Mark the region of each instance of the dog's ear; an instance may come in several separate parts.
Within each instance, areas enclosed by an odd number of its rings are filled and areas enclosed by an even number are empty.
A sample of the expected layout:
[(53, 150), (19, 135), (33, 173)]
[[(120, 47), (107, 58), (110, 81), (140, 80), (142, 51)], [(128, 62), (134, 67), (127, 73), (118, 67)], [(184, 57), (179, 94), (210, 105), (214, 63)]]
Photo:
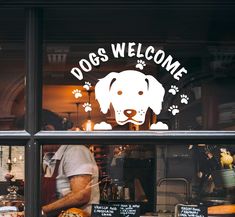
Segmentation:
[(162, 85), (162, 84), (157, 81), (154, 77), (150, 75), (146, 75), (146, 81), (148, 85), (148, 102), (149, 106), (153, 111), (154, 113), (158, 115), (161, 112), (163, 99), (165, 94), (165, 90)]
[(98, 81), (95, 87), (95, 95), (96, 99), (99, 103), (100, 104), (101, 110), (104, 114), (106, 114), (110, 106), (111, 101), (110, 98), (110, 89), (112, 84), (115, 80), (118, 74), (119, 73), (113, 72), (111, 72), (106, 76)]

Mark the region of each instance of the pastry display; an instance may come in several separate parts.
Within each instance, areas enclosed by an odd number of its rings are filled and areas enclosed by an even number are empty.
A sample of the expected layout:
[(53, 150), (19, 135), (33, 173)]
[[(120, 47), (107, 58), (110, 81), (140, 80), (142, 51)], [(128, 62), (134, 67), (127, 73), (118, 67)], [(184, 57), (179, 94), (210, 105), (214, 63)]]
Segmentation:
[(62, 211), (60, 215), (57, 217), (89, 217), (89, 215), (84, 211), (80, 209), (76, 208), (71, 208), (65, 211)]
[(2, 212), (4, 213), (0, 213), (0, 217), (24, 217), (24, 212)]
[(7, 190), (8, 190), (9, 193), (6, 195), (1, 195), (0, 198), (0, 217), (24, 217), (24, 201), (22, 196), (18, 194), (17, 193), (18, 187), (16, 186), (9, 186)]

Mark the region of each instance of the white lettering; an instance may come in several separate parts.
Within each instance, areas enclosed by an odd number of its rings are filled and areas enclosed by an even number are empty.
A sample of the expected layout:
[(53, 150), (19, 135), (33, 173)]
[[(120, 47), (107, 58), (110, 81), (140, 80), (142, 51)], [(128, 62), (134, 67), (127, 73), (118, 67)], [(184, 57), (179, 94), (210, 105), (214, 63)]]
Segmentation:
[(131, 57), (135, 56), (135, 52), (134, 54), (135, 49), (131, 48), (136, 45), (135, 44), (134, 42), (130, 43), (128, 45), (128, 56)]
[(104, 48), (100, 48), (98, 49), (98, 53), (101, 57), (101, 59), (100, 57), (101, 61), (105, 62), (108, 61), (109, 57), (108, 59), (108, 55), (106, 55), (106, 52)]
[(174, 73), (180, 65), (181, 64), (177, 61), (172, 64), (172, 61), (173, 59), (171, 55), (169, 55), (162, 64), (162, 67), (165, 67), (166, 65), (166, 70), (168, 71), (172, 70), (171, 71), (170, 73), (173, 74), (174, 74)]
[(154, 52), (154, 47), (153, 46), (149, 46), (146, 50), (145, 54), (145, 58), (148, 60), (150, 60), (154, 57), (151, 55), (150, 57), (149, 55), (150, 51), (153, 55)]
[(75, 67), (73, 68), (72, 68), (71, 72), (78, 80), (82, 80), (83, 78), (83, 74), (79, 68)]
[(83, 59), (79, 61), (79, 64), (83, 71), (88, 72), (92, 69), (92, 67), (90, 63), (88, 63), (90, 62), (85, 59)]
[[(158, 50), (155, 55), (154, 57), (154, 61), (156, 64), (160, 64), (163, 60), (165, 56), (165, 52), (162, 50)], [(157, 59), (160, 55), (160, 59), (158, 61)]]
[(181, 80), (179, 79), (183, 76), (182, 73), (188, 74), (187, 73), (187, 71), (184, 67), (182, 68), (177, 72), (175, 73), (173, 77), (177, 80)]
[(99, 57), (97, 57), (95, 53), (90, 53), (89, 56), (90, 61), (94, 66), (98, 66), (100, 64)]
[(115, 58), (119, 58), (119, 56), (122, 57), (124, 57), (125, 51), (125, 43), (119, 44), (121, 43), (117, 43), (115, 48), (115, 44), (111, 44), (111, 48), (112, 48), (113, 55)]
[(136, 53), (137, 58), (141, 58), (145, 56), (141, 53), (142, 45), (143, 44), (139, 43), (137, 49), (137, 55)]
[[(182, 65), (178, 61), (174, 61), (171, 55), (166, 56), (165, 51), (160, 49), (155, 51), (155, 48), (152, 46), (148, 46), (143, 52), (142, 50), (143, 46), (141, 42), (137, 44), (133, 42), (128, 43), (122, 42), (121, 43), (111, 44), (111, 48), (112, 52), (114, 58), (122, 58), (126, 55), (129, 57), (134, 57), (141, 58), (145, 57), (147, 61), (153, 60), (156, 64), (160, 64), (164, 68), (172, 75), (174, 79), (179, 80), (185, 74), (187, 74), (187, 70), (183, 67), (179, 67)], [(97, 52), (89, 53), (89, 59), (81, 59), (79, 62), (79, 67), (72, 68), (70, 72), (79, 80), (83, 80), (83, 73), (91, 71), (93, 66), (97, 66), (101, 64), (101, 62), (106, 62), (110, 59), (104, 48), (98, 48)]]

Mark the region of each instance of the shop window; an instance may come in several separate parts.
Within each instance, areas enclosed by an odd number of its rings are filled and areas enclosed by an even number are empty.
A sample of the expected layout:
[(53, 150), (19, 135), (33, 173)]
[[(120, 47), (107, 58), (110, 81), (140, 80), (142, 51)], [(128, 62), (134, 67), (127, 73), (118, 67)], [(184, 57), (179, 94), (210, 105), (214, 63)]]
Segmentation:
[[(68, 164), (74, 165), (77, 160), (72, 156), (78, 156), (80, 151), (85, 147), (93, 155), (99, 170), (99, 177), (98, 181), (100, 192), (100, 205), (127, 204), (140, 204), (141, 214), (152, 213), (157, 213), (160, 215), (164, 213), (173, 214), (177, 205), (182, 204), (200, 205), (206, 208), (224, 204), (232, 204), (234, 200), (235, 173), (234, 168), (235, 146), (232, 144), (190, 144), (158, 145), (144, 144), (140, 145), (130, 144), (121, 144), (111, 145), (94, 144), (90, 145), (69, 145), (63, 145), (64, 154), (60, 160), (59, 173), (68, 171)], [(43, 152), (44, 160), (55, 153), (60, 146), (56, 145), (43, 145)], [(79, 170), (88, 162), (84, 162), (77, 165), (72, 171)], [(43, 196), (48, 196), (44, 191), (43, 190)], [(209, 208), (208, 211), (210, 213), (213, 208)], [(46, 177), (49, 174), (47, 169)], [(69, 163), (67, 160), (69, 155)], [(57, 157), (62, 155), (60, 153)]]
[[(185, 54), (193, 51), (190, 45), (182, 45), (183, 52), (173, 50), (174, 45), (165, 45), (160, 49), (158, 44), (131, 43), (87, 44), (47, 45), (45, 57), (43, 99), (43, 107), (57, 113), (73, 123), (74, 129), (87, 130), (99, 129), (100, 123), (106, 124), (102, 129), (117, 130), (147, 130), (151, 129), (170, 130), (234, 130), (233, 110), (234, 102), (234, 78), (230, 72), (233, 62), (232, 53), (230, 65), (226, 66), (228, 71), (221, 72), (219, 77), (216, 71), (210, 67), (211, 61), (206, 62), (204, 66), (202, 64), (205, 60), (198, 55), (197, 51), (191, 56)], [(118, 59), (114, 57), (117, 46), (123, 47), (123, 52)], [(152, 59), (147, 62), (144, 57), (140, 58), (131, 58), (131, 55), (146, 55)], [(177, 64), (178, 59), (182, 66), (174, 73), (173, 63)], [(204, 55), (208, 58), (212, 57), (208, 50), (203, 50), (200, 55)], [(153, 60), (158, 55), (163, 58), (160, 65), (156, 62), (160, 60)], [(170, 58), (174, 58), (171, 63), (173, 68), (169, 69), (167, 65)], [(149, 83), (141, 81), (141, 74)], [(202, 68), (210, 68), (208, 73)], [(176, 74), (182, 69), (179, 78)], [(141, 53), (137, 54), (138, 49), (142, 49)], [(88, 120), (92, 123), (88, 128)], [(208, 45), (203, 49), (209, 49)], [(134, 52), (130, 51), (133, 47)], [(153, 79), (149, 81), (148, 77)], [(132, 112), (129, 114), (124, 112)]]
[[(26, 215), (37, 216), (39, 212), (39, 178), (42, 166), (39, 161), (40, 144), (55, 143), (74, 144), (76, 138), (79, 143), (94, 141), (92, 145), (87, 145), (98, 166), (101, 204), (139, 202), (141, 206), (141, 213), (153, 214), (153, 212), (173, 214), (176, 203), (202, 203), (207, 207), (220, 204), (234, 204), (234, 145), (228, 143), (235, 137), (233, 132), (218, 132), (222, 130), (234, 130), (234, 49), (233, 45), (234, 31), (234, 7), (211, 7), (200, 5), (194, 7), (190, 4), (181, 6), (171, 5), (157, 7), (137, 5), (133, 7), (119, 5), (115, 8), (110, 6), (95, 7), (57, 8), (44, 9), (44, 36), (43, 78), (43, 104), (42, 121), (36, 118), (41, 107), (40, 96), (36, 99), (28, 88), (26, 96), (22, 87), (17, 90), (16, 96), (10, 92), (15, 100), (8, 113), (16, 114), (16, 122), (5, 123), (1, 129), (24, 129), (24, 117), (30, 122), (28, 132), (0, 133), (0, 140), (17, 144), (26, 142), (26, 178), (27, 184), (25, 189), (26, 199)], [(114, 72), (120, 73), (132, 69), (142, 74), (153, 76), (165, 89), (161, 111), (158, 115), (149, 105), (143, 123), (128, 120), (122, 125), (111, 103), (107, 115), (102, 109), (102, 104), (94, 94), (99, 81)], [(99, 52), (105, 57), (103, 51), (98, 48), (104, 48), (110, 58), (113, 53), (111, 45), (128, 45), (123, 52), (124, 57), (105, 61), (98, 65), (86, 61)], [(139, 43), (143, 45), (141, 51), (145, 52), (152, 45), (155, 53), (159, 52), (159, 57), (172, 57), (176, 65), (168, 65), (166, 59), (144, 60), (130, 56), (138, 50)], [(43, 130), (62, 130), (83, 131), (95, 130), (95, 124), (105, 121), (111, 131), (124, 130), (120, 132), (77, 133), (73, 132), (37, 132), (40, 121)], [(9, 11), (4, 9), (1, 14), (4, 27), (17, 26), (14, 30), (24, 30), (24, 26), (18, 25), (22, 17), (17, 15), (8, 17)], [(36, 8), (30, 8), (27, 21), (36, 21), (37, 25), (29, 27), (31, 35), (40, 32), (39, 19)], [(167, 125), (168, 129), (164, 128), (157, 130), (169, 130), (157, 133), (146, 131), (158, 122), (162, 122), (161, 126)], [(132, 75), (128, 81), (132, 91), (138, 78)], [(58, 149), (50, 144), (49, 147), (44, 146), (43, 152), (54, 152)], [(34, 87), (40, 82), (29, 76), (27, 81)], [(182, 77), (173, 70), (180, 62)], [(24, 115), (24, 98), (34, 103), (29, 104)], [(33, 47), (41, 40), (35, 40), (25, 42)], [(52, 121), (48, 121), (48, 117), (58, 118), (58, 126)], [(190, 130), (218, 130), (211, 132), (190, 132)], [(214, 214), (226, 214), (215, 206)], [(14, 42), (25, 41), (20, 33)], [(225, 145), (211, 143), (215, 141), (214, 136)], [(9, 40), (11, 31), (2, 31)], [(146, 132), (123, 132), (129, 130), (145, 130)], [(155, 102), (160, 100), (157, 95), (149, 100)], [(138, 90), (138, 96), (144, 95), (144, 90)], [(169, 132), (172, 130), (187, 130), (187, 132)], [(205, 138), (207, 144), (196, 144)], [(128, 52), (130, 43), (132, 43), (134, 50)], [(40, 60), (35, 62), (36, 68), (40, 68)], [(124, 92), (118, 89), (117, 95), (121, 96)], [(40, 53), (32, 52), (39, 60)], [(175, 183), (169, 186), (172, 181), (180, 182), (179, 186)], [(194, 145), (186, 145), (185, 141), (189, 141)], [(123, 195), (117, 190), (123, 188)], [(29, 74), (36, 75), (33, 69)], [(226, 200), (218, 200), (217, 196), (221, 197)], [(110, 84), (110, 91), (115, 81)], [(149, 80), (145, 85), (149, 88)], [(12, 22), (16, 17), (18, 22)], [(229, 182), (224, 176), (229, 176)], [(180, 196), (175, 199), (175, 193)], [(5, 22), (6, 16), (10, 20)], [(31, 65), (28, 61), (27, 68)], [(15, 78), (14, 73), (10, 78)], [(130, 109), (126, 114), (131, 114)], [(127, 104), (123, 99), (123, 105)], [(8, 21), (11, 25), (6, 25)], [(140, 141), (144, 141), (140, 146)]]
[[(101, 10), (85, 9), (81, 11), (77, 8), (68, 11), (73, 16), (61, 19), (61, 15), (68, 13), (67, 9), (45, 9), (45, 34), (43, 107), (57, 113), (72, 122), (75, 130), (107, 129), (118, 130), (211, 130), (234, 130), (234, 125), (233, 109), (234, 105), (234, 48), (232, 44), (232, 33), (230, 27), (233, 23), (232, 10), (226, 9), (221, 20), (221, 10), (212, 11), (208, 9), (201, 11), (191, 8), (187, 11), (179, 8), (163, 9), (147, 8), (141, 9), (108, 9), (102, 8)], [(143, 83), (137, 77), (141, 74), (153, 77), (154, 82)], [(135, 23), (143, 27), (142, 31), (137, 31)], [(213, 34), (219, 25), (221, 30), (218, 34)], [(124, 71), (133, 70), (131, 75)], [(143, 91), (145, 85), (148, 93)], [(106, 125), (94, 127), (101, 123)], [(117, 16), (122, 10), (122, 16)], [(167, 16), (169, 9), (171, 16)], [(201, 14), (199, 21), (197, 14)], [(89, 18), (84, 14), (90, 14)], [(194, 27), (188, 29), (189, 25)], [(113, 96), (115, 92), (118, 97)], [(136, 95), (133, 94), (136, 88)], [(62, 29), (62, 25), (67, 27)], [(183, 31), (187, 28), (187, 33)]]
[(16, 122), (17, 118), (21, 116), (24, 112), (25, 105), (24, 104), (24, 93), (25, 85), (24, 81), (25, 71), (25, 49), (24, 44), (25, 28), (25, 24), (24, 9), (0, 9), (0, 27), (1, 25), (0, 34), (0, 69), (1, 73), (0, 90), (0, 100), (1, 104), (0, 109), (0, 130), (12, 130), (16, 129)]

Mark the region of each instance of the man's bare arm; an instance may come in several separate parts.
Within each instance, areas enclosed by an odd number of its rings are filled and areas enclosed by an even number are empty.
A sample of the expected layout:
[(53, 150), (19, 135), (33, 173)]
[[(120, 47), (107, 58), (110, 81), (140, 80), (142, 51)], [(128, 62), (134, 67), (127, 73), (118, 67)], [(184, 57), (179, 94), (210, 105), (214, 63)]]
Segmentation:
[(91, 175), (79, 175), (77, 176), (72, 176), (70, 179), (71, 192), (62, 198), (50, 204), (46, 205), (42, 207), (42, 210), (47, 214), (69, 208), (73, 207), (77, 207), (81, 206), (89, 201), (91, 193), (90, 182), (91, 184)]

